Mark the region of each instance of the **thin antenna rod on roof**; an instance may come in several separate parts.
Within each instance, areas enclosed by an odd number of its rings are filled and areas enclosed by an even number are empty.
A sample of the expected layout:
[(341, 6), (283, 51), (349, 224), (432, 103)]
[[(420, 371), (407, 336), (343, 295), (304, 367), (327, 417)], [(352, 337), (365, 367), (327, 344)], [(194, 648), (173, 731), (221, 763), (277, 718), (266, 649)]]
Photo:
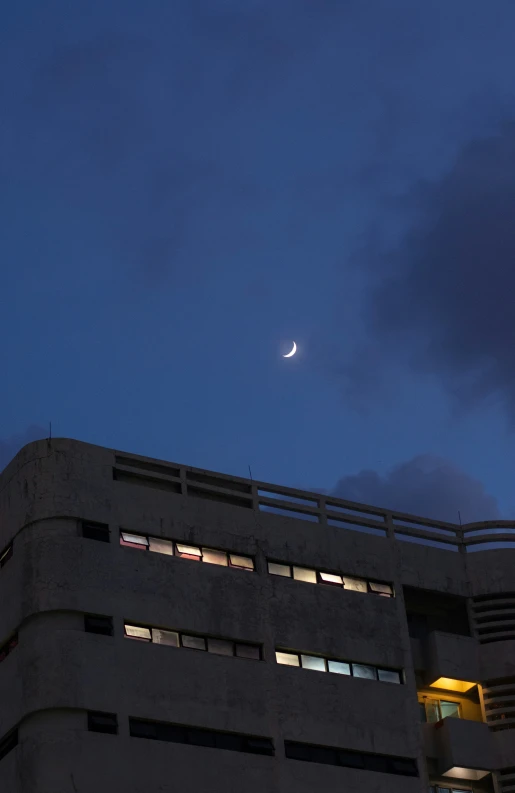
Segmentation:
[(52, 438), (52, 425), (50, 421), (49, 423), (49, 440), (53, 439)]
[(460, 529), (462, 525), (461, 521), (461, 517), (459, 509), (458, 511), (459, 521), (460, 527)]
[(250, 465), (248, 465), (249, 473), (251, 481), (253, 481), (252, 478), (252, 474)]

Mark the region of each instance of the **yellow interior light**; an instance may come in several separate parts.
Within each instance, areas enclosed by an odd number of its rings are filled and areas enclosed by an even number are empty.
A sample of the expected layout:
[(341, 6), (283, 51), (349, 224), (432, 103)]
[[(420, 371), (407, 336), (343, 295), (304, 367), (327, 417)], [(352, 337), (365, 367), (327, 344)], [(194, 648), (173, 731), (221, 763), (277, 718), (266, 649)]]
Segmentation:
[(444, 677), (441, 677), (434, 682), (430, 684), (430, 687), (463, 693), (465, 693), (477, 684), (474, 682), (462, 681)]
[(474, 781), (478, 781), (490, 773), (489, 771), (485, 770), (474, 769), (459, 767), (453, 767), (443, 773), (443, 776)]

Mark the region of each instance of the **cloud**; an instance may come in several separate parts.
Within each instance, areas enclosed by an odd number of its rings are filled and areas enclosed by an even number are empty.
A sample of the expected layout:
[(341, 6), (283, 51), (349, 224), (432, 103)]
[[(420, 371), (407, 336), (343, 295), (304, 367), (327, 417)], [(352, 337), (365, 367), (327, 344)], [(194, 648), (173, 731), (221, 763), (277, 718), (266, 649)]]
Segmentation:
[(444, 458), (430, 454), (422, 454), (391, 468), (384, 477), (372, 470), (363, 470), (356, 474), (342, 477), (328, 493), (340, 498), (443, 521), (458, 523), (458, 510), (463, 523), (501, 518), (496, 498), (486, 492), (482, 483), (469, 475)]
[(33, 441), (48, 437), (48, 431), (39, 425), (30, 425), (24, 432), (4, 439), (0, 439), (0, 473), (4, 469), (11, 460), (23, 446)]
[(366, 340), (345, 370), (348, 385), (357, 393), (367, 390), (368, 367), (359, 361), (374, 361), (375, 381), (380, 373), (384, 384), (387, 368), (392, 363), (409, 368), (413, 374), (436, 377), (451, 397), (454, 412), (468, 410), (486, 402), (503, 402), (513, 423), (515, 416), (515, 313), (513, 305), (515, 286), (515, 123), (506, 123), (497, 135), (470, 142), (463, 146), (450, 170), (439, 180), (416, 184), (404, 199), (411, 215), (409, 228), (396, 246), (389, 248), (371, 239), (358, 255), (358, 261), (374, 280), (364, 298), (363, 311)]

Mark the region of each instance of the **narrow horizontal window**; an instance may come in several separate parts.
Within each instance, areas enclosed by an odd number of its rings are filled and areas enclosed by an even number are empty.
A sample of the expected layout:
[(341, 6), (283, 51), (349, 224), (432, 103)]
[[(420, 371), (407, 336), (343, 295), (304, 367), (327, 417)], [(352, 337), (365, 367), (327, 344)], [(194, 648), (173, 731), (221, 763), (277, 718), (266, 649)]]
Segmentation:
[(118, 730), (117, 718), (116, 714), (100, 712), (88, 712), (88, 730), (91, 731), (109, 734), (117, 734)]
[(287, 577), (291, 577), (292, 575), (291, 567), (288, 565), (271, 562), (268, 562), (268, 571), (270, 574), (275, 575)]
[(315, 570), (299, 567), (293, 566), (293, 579), (316, 584), (317, 582), (317, 575)]
[(385, 682), (389, 682), (399, 684), (401, 683), (400, 675), (399, 671), (391, 670), (378, 669), (378, 676), (379, 680)]
[(418, 769), (415, 759), (376, 754), (364, 753), (351, 750), (302, 743), (291, 741), (284, 741), (285, 755), (288, 759), (362, 769), (384, 773), (388, 773), (406, 776), (418, 776)]
[(128, 638), (132, 638), (147, 641), (151, 641), (151, 632), (149, 628), (125, 624), (125, 634)]
[(177, 543), (176, 545), (177, 551), (177, 555), (182, 558), (199, 561), (202, 559), (202, 552), (200, 547), (186, 545)]
[(143, 535), (134, 534), (125, 532), (120, 532), (120, 545), (130, 547), (138, 548), (144, 550), (148, 548), (149, 543), (147, 537)]
[(181, 641), (184, 648), (199, 650), (206, 650), (206, 642), (205, 638), (196, 636), (181, 634)]
[(180, 647), (179, 633), (177, 632), (159, 629), (152, 628), (152, 641), (157, 644), (159, 644), (176, 647)]
[(368, 679), (377, 679), (377, 671), (375, 667), (367, 665), (353, 663), (352, 668), (353, 676), (356, 677)]
[(88, 522), (82, 522), (82, 537), (90, 539), (105, 542), (110, 542), (109, 527), (107, 524)]
[(229, 562), (231, 567), (247, 570), (254, 571), (254, 563), (252, 558), (244, 556), (233, 554), (229, 554)]
[(267, 737), (230, 733), (191, 726), (181, 725), (173, 725), (160, 722), (153, 722), (129, 717), (129, 732), (131, 737), (142, 738), (187, 744), (207, 748), (241, 752), (267, 756), (274, 756), (274, 747), (273, 740)]
[(326, 670), (326, 662), (324, 658), (314, 656), (304, 655), (300, 655), (302, 668), (325, 672)]
[(0, 662), (4, 660), (14, 649), (18, 644), (18, 634), (13, 634), (0, 648)]
[(225, 640), (216, 639), (212, 639), (208, 638), (207, 642), (207, 646), (208, 652), (226, 656), (234, 656), (234, 646), (232, 642)]
[(377, 594), (388, 597), (393, 597), (393, 591), (392, 587), (388, 584), (374, 582), (370, 581), (368, 583), (370, 591)]
[(174, 544), (172, 541), (166, 540), (159, 538), (149, 537), (149, 550), (152, 552), (159, 553), (167, 555), (174, 555)]
[(351, 668), (349, 663), (342, 662), (338, 661), (328, 660), (328, 671), (332, 673), (347, 675), (351, 675)]
[(84, 615), (84, 626), (86, 632), (109, 636), (113, 636), (113, 622), (112, 617), (99, 615)]
[(11, 557), (12, 559), (13, 551), (13, 547), (12, 543), (5, 548), (0, 555), (0, 567), (2, 567), (8, 562)]
[(202, 556), (205, 563), (218, 565), (221, 566), (228, 566), (228, 556), (226, 552), (222, 551), (205, 548), (202, 548)]
[(367, 581), (362, 579), (351, 577), (346, 576), (342, 576), (344, 588), (353, 591), (362, 592), (367, 593)]
[(296, 654), (289, 653), (276, 651), (276, 659), (277, 663), (285, 665), (299, 667), (300, 663), (299, 656)]
[(18, 728), (12, 730), (7, 734), (0, 740), (0, 760), (1, 760), (18, 745)]
[(338, 575), (320, 572), (319, 574), (321, 583), (327, 584), (336, 585), (341, 587), (343, 585), (342, 576)]
[(248, 644), (236, 643), (235, 646), (235, 653), (237, 657), (250, 659), (255, 660), (261, 660), (261, 649), (259, 645), (252, 645)]

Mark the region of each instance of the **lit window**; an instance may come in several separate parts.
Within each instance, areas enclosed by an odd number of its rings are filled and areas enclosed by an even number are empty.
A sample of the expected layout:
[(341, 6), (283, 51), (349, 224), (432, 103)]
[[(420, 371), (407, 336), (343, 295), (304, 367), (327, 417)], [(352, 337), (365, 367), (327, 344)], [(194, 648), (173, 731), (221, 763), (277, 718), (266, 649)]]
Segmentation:
[(206, 650), (205, 639), (202, 637), (194, 636), (182, 634), (181, 637), (182, 646), (186, 648), (200, 650)]
[(179, 557), (188, 559), (200, 561), (202, 557), (202, 550), (198, 547), (180, 544), (176, 543), (177, 553)]
[(320, 577), (322, 583), (334, 585), (342, 586), (343, 582), (342, 577), (338, 575), (320, 572), (322, 573), (319, 573)]
[(377, 671), (379, 680), (385, 682), (397, 683), (397, 684), (401, 683), (399, 671), (378, 669)]
[(351, 671), (350, 664), (345, 662), (335, 661), (330, 660), (328, 663), (328, 671), (334, 673), (346, 675), (350, 675)]
[(276, 660), (278, 664), (300, 667), (299, 656), (296, 654), (282, 652), (276, 652)]
[(174, 546), (172, 541), (166, 540), (159, 538), (149, 537), (149, 550), (153, 552), (169, 555), (174, 555)]
[(235, 652), (237, 657), (250, 659), (257, 660), (261, 660), (261, 655), (260, 646), (256, 645), (242, 644), (236, 643), (235, 648)]
[(439, 704), (440, 704), (441, 719), (443, 719), (450, 716), (460, 718), (460, 707), (458, 702), (445, 701), (441, 700)]
[(369, 587), (371, 592), (384, 596), (389, 597), (393, 596), (393, 592), (392, 587), (388, 584), (373, 582), (369, 582)]
[(299, 567), (293, 566), (293, 579), (316, 584), (317, 582), (317, 576), (315, 570)]
[(152, 641), (155, 643), (175, 647), (179, 647), (179, 635), (177, 632), (165, 630), (158, 629), (152, 628)]
[(143, 627), (135, 626), (125, 624), (125, 635), (130, 638), (140, 639), (146, 641), (151, 641), (151, 634), (150, 629)]
[(369, 679), (377, 679), (377, 672), (375, 667), (367, 665), (352, 663), (353, 676), (357, 677)]
[(121, 532), (120, 537), (120, 545), (130, 547), (137, 548), (145, 550), (148, 546), (148, 540), (146, 536), (127, 533), (125, 532)]
[(268, 562), (268, 572), (273, 575), (277, 575), (287, 577), (291, 577), (291, 567), (288, 565), (270, 562)]
[(206, 548), (202, 548), (203, 561), (207, 563), (212, 564), (223, 566), (227, 566), (228, 562), (227, 553), (223, 551), (215, 550)]
[(324, 658), (306, 655), (301, 655), (301, 662), (302, 668), (325, 672), (326, 670), (326, 662)]
[(248, 557), (232, 554), (230, 554), (229, 557), (231, 567), (253, 571), (254, 569), (254, 563), (252, 559)]
[(345, 589), (361, 592), (367, 592), (367, 582), (362, 579), (351, 577), (342, 576), (343, 584)]
[(213, 639), (208, 638), (207, 643), (207, 648), (209, 652), (226, 656), (231, 656), (234, 654), (234, 650), (233, 643), (227, 640)]

